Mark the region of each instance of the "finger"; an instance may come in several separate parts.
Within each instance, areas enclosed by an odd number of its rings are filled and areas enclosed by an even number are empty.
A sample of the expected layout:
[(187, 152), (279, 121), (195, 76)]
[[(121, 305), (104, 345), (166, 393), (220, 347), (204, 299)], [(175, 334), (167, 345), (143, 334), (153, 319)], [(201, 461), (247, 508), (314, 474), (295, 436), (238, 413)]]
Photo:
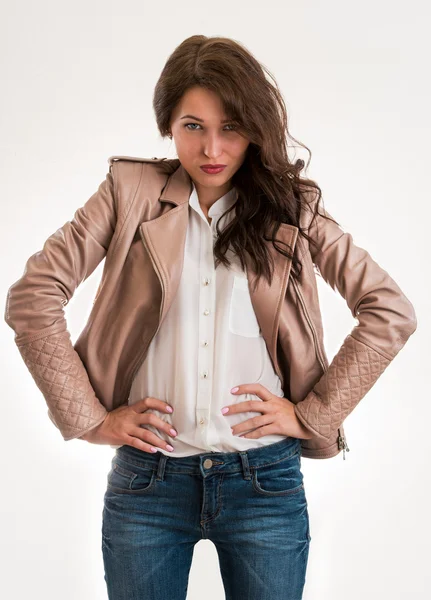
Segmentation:
[(152, 397), (146, 397), (129, 406), (131, 406), (136, 412), (140, 413), (144, 412), (150, 408), (152, 408), (164, 413), (173, 413), (173, 407), (167, 402), (158, 398)]
[(238, 403), (230, 405), (226, 405), (223, 410), (227, 408), (229, 409), (226, 413), (222, 413), (227, 415), (232, 414), (244, 412), (265, 412), (272, 409), (269, 403), (266, 403), (260, 400), (247, 400)]
[(275, 429), (274, 428), (272, 424), (270, 424), (262, 427), (260, 427), (248, 433), (242, 435), (239, 437), (247, 438), (251, 438), (256, 439), (264, 436), (267, 435), (279, 434), (279, 432)]
[(172, 447), (169, 443), (162, 439), (157, 435), (149, 430), (145, 428), (140, 427), (132, 428), (130, 435), (135, 437), (149, 445), (159, 448), (165, 449), (172, 453), (168, 446)]
[(265, 414), (266, 415), (261, 415), (257, 417), (250, 418), (243, 422), (238, 424), (231, 428), (233, 435), (239, 435), (244, 432), (269, 424), (273, 422), (273, 415)]
[(257, 383), (250, 383), (248, 384), (243, 384), (235, 387), (231, 389), (231, 394), (236, 395), (241, 395), (247, 393), (256, 395), (263, 400), (269, 400), (273, 394), (266, 387), (261, 384)]
[(168, 435), (172, 437), (177, 437), (177, 432), (175, 427), (158, 416), (151, 412), (147, 412), (141, 414), (137, 417), (136, 422), (138, 425), (149, 424), (155, 428), (166, 433)]
[(126, 444), (136, 448), (142, 451), (152, 454), (158, 451), (158, 448), (157, 448), (150, 444), (145, 442), (139, 438), (127, 434), (126, 437)]

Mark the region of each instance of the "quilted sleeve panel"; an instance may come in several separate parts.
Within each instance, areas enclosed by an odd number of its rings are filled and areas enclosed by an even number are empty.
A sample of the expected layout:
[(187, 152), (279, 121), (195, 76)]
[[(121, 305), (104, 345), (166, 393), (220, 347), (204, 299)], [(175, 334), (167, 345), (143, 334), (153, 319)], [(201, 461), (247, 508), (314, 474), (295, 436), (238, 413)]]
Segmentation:
[[(416, 314), (412, 304), (389, 274), (375, 262), (368, 252), (354, 243), (352, 235), (333, 222), (318, 215), (307, 233), (316, 242), (316, 246), (310, 245), (310, 252), (317, 271), (328, 284), (344, 298), (357, 323), (345, 340), (324, 374), (304, 399), (295, 405), (295, 412), (298, 418), (314, 435), (328, 440), (374, 384), (417, 328)], [(331, 216), (324, 208), (322, 213)]]
[(4, 320), (15, 332), (15, 342), (34, 380), (43, 394), (48, 406), (48, 414), (66, 440), (78, 437), (102, 421), (107, 412), (96, 397), (85, 368), (70, 339), (63, 307), (69, 302), (78, 286), (88, 278), (105, 256), (115, 230), (117, 215), (113, 176), (111, 169), (96, 191), (83, 206), (77, 209), (72, 220), (67, 222), (46, 240), (42, 249), (28, 259), (22, 276), (8, 289)]
[(295, 405), (295, 411), (300, 421), (317, 436), (329, 440), (332, 433), (338, 429), (348, 415), (371, 388), (391, 361), (348, 334), (343, 344), (331, 363), (328, 369), (304, 400)]
[(98, 400), (91, 385), (85, 368), (79, 356), (72, 346), (69, 331), (65, 331), (44, 336), (23, 344), (17, 344), (21, 355), (36, 384), (46, 399), (49, 407), (48, 413), (51, 420), (61, 432), (65, 441), (76, 438), (99, 424), (105, 419), (107, 411)]

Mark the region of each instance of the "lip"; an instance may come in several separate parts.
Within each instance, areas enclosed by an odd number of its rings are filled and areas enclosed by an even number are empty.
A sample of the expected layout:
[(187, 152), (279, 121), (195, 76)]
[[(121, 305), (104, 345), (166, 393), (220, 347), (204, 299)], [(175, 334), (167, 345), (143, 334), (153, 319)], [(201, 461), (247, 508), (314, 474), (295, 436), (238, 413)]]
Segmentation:
[(213, 165), (207, 164), (209, 165), (202, 165), (200, 168), (205, 172), (208, 174), (216, 174), (222, 171), (227, 166), (225, 165)]
[(202, 167), (200, 168), (217, 168), (226, 167), (226, 165), (224, 164), (205, 164), (200, 166)]

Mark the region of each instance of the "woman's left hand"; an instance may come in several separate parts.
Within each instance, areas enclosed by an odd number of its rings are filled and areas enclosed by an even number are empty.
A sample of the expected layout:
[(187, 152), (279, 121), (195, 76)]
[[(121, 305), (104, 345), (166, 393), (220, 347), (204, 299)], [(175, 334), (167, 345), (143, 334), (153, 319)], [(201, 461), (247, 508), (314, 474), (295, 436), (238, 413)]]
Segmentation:
[(294, 404), (286, 398), (278, 396), (270, 392), (267, 388), (260, 384), (244, 384), (239, 386), (237, 390), (232, 394), (243, 394), (248, 393), (257, 395), (264, 402), (257, 400), (248, 400), (231, 405), (225, 405), (230, 410), (224, 415), (229, 416), (229, 415), (243, 412), (259, 412), (263, 414), (247, 420), (231, 428), (233, 435), (237, 435), (254, 428), (255, 430), (241, 436), (247, 438), (259, 438), (263, 436), (275, 434), (304, 439), (309, 439), (313, 436), (298, 419), (294, 410)]

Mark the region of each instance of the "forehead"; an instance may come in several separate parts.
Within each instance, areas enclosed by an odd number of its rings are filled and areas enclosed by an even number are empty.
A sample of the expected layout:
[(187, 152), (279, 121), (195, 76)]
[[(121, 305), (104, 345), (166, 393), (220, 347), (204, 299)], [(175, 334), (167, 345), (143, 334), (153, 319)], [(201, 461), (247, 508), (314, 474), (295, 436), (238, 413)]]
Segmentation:
[(191, 114), (204, 120), (210, 120), (215, 117), (219, 119), (225, 117), (225, 111), (220, 97), (215, 92), (199, 87), (195, 87), (187, 90), (181, 98), (174, 112), (174, 118), (180, 118), (187, 114)]

